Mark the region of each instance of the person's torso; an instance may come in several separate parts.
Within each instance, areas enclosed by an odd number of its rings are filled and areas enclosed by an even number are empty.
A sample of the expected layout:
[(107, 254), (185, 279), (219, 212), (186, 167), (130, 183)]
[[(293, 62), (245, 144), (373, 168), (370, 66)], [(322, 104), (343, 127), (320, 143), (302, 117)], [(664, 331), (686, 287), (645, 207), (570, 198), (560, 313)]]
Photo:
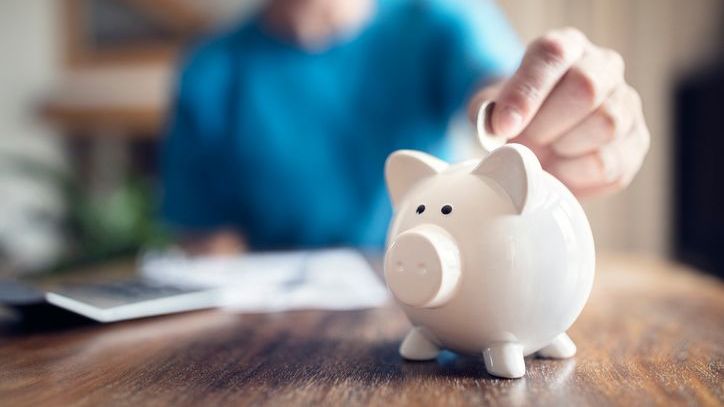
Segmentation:
[(384, 6), (383, 2), (377, 16), (357, 37), (318, 54), (307, 53), (267, 35), (257, 22), (234, 34), (231, 83), (225, 94), (229, 108), (224, 139), (217, 147), (216, 162), (227, 176), (218, 180), (230, 221), (248, 236), (254, 248), (331, 245), (380, 246), (390, 212), (384, 186), (384, 161), (395, 149), (408, 148), (441, 153), (443, 138), (449, 118), (438, 105), (436, 91), (436, 62), (428, 47), (430, 33), (413, 10), (402, 10), (400, 5)]

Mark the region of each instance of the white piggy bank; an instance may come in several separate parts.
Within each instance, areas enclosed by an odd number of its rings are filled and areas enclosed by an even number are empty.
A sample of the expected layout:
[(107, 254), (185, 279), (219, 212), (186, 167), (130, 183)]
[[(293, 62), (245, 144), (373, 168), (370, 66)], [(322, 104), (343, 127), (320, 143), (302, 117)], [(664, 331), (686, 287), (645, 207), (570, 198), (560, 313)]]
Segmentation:
[(576, 347), (565, 332), (579, 315), (590, 294), (594, 275), (595, 258), (593, 238), (585, 213), (576, 199), (564, 185), (542, 169), (535, 155), (523, 145), (509, 144), (496, 149), (485, 158), (451, 165), (424, 153), (404, 150), (393, 153), (386, 162), (386, 178), (395, 213), (388, 235), (384, 271), (388, 287), (414, 326), (400, 345), (400, 355), (409, 360), (434, 359), (441, 348), (469, 354), (482, 354), (487, 371), (494, 376), (517, 378), (525, 374), (524, 356), (535, 353), (545, 357), (566, 358), (575, 355)]

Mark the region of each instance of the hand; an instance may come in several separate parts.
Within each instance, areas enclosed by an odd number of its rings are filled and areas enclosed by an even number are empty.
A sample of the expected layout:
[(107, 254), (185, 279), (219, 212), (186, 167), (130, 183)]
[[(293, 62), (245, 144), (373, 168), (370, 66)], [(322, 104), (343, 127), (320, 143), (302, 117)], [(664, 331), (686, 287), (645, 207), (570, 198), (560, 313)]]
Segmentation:
[(221, 229), (205, 234), (199, 235), (199, 234), (183, 236), (180, 240), (181, 248), (188, 254), (192, 256), (232, 256), (240, 254), (247, 251), (247, 245), (243, 236), (233, 230), (227, 229)]
[(640, 168), (649, 147), (650, 135), (643, 116), (639, 94), (624, 80), (624, 63), (620, 55), (611, 50), (595, 46), (579, 30), (568, 28), (549, 32), (530, 44), (519, 68), (511, 78), (483, 89), (471, 100), (469, 114), (474, 118), (483, 100), (494, 100), (491, 121), (492, 130), (495, 134), (528, 146), (537, 154), (544, 168), (564, 183), (579, 197), (589, 196), (622, 189), (629, 184)]

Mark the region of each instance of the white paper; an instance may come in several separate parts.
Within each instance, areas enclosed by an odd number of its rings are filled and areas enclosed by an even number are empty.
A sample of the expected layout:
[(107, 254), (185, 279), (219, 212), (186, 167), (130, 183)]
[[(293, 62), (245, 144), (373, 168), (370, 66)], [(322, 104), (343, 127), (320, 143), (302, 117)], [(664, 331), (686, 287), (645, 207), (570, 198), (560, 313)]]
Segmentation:
[(241, 255), (234, 257), (188, 257), (179, 252), (149, 253), (142, 257), (140, 269), (143, 276), (156, 281), (196, 287), (222, 288), (221, 306), (241, 312), (267, 312), (300, 309), (318, 309), (347, 310), (377, 307), (388, 301), (387, 289), (363, 256), (353, 249), (334, 249), (330, 250), (277, 252)]

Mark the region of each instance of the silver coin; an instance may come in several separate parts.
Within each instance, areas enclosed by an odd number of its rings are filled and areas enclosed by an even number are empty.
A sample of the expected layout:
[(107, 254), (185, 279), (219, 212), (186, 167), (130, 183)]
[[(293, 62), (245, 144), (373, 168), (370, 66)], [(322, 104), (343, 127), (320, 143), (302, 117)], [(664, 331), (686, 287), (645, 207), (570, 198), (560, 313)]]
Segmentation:
[(497, 148), (503, 146), (507, 141), (505, 137), (497, 136), (493, 133), (490, 120), (495, 103), (491, 101), (484, 101), (478, 111), (476, 124), (478, 140), (482, 148), (486, 153), (490, 153)]

